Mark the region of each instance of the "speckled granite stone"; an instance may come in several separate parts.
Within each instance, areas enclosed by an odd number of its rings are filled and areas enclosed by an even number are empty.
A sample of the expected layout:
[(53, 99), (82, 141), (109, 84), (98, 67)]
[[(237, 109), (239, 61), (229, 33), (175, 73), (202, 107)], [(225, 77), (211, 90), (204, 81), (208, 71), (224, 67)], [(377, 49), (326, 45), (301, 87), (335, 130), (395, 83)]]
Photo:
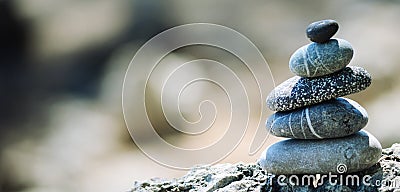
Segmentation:
[(291, 71), (295, 74), (299, 76), (306, 77), (316, 77), (325, 75), (330, 74), (342, 69), (348, 65), (351, 60), (353, 56), (353, 49), (350, 43), (342, 39), (331, 39), (326, 43), (322, 44), (318, 43), (311, 43), (300, 48), (293, 53), (289, 61), (289, 67)]
[[(368, 168), (377, 163), (381, 155), (382, 149), (378, 140), (366, 131), (360, 131), (352, 135), (346, 137), (331, 139), (313, 140), (288, 139), (276, 143), (272, 145), (263, 152), (258, 163), (262, 167), (269, 173), (286, 175), (291, 174), (326, 174), (330, 173), (335, 174), (344, 172), (349, 173), (360, 171)], [(339, 165), (345, 165), (340, 167)], [(340, 168), (345, 168), (345, 170)]]
[(339, 27), (338, 23), (334, 20), (320, 20), (322, 21), (317, 21), (312, 23), (308, 26), (306, 30), (306, 34), (309, 39), (314, 42), (320, 43), (324, 43), (326, 42), (338, 31)]
[(308, 78), (296, 76), (289, 79), (277, 86), (269, 95), (266, 102), (269, 108), (274, 111), (286, 111), (315, 104), (335, 98), (355, 93), (366, 89), (371, 83), (371, 75), (364, 69), (360, 67), (349, 66), (338, 72), (328, 76), (324, 76), (317, 78)]
[(366, 111), (356, 102), (350, 99), (344, 98), (336, 98), (338, 99), (329, 100), (322, 103), (290, 111), (282, 112), (277, 112), (269, 117), (267, 121), (266, 126), (273, 136), (302, 139), (317, 139), (343, 137), (350, 135), (362, 129), (368, 123), (368, 116)]

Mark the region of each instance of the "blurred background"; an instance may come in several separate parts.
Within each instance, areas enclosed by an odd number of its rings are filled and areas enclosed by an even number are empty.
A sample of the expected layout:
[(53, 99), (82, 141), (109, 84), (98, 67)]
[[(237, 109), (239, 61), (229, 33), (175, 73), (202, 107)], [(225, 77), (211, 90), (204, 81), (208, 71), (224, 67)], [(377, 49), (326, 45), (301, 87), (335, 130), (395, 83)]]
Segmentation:
[[(134, 181), (157, 177), (169, 178), (182, 176), (186, 171), (170, 169), (153, 162), (140, 152), (134, 144), (124, 123), (121, 105), (121, 93), (124, 74), (135, 52), (150, 38), (167, 29), (182, 24), (197, 22), (206, 22), (220, 24), (234, 29), (248, 37), (260, 50), (268, 62), (277, 84), (292, 76), (288, 68), (289, 57), (298, 48), (310, 42), (305, 35), (305, 28), (313, 21), (330, 18), (338, 21), (341, 27), (335, 37), (346, 39), (352, 44), (355, 52), (351, 65), (363, 66), (373, 75), (373, 82), (370, 88), (363, 92), (349, 96), (367, 109), (370, 119), (366, 129), (379, 139), (385, 148), (396, 142), (400, 142), (400, 123), (397, 119), (400, 113), (400, 78), (398, 74), (400, 69), (400, 23), (400, 1), (392, 0), (375, 1), (371, 0), (305, 1), (274, 0), (270, 1), (161, 1), (145, 0), (141, 1), (77, 0), (0, 0), (0, 191), (22, 191), (26, 192), (49, 191), (127, 191)], [(195, 48), (174, 53), (167, 62), (174, 63), (200, 56), (204, 58), (222, 57), (229, 61), (230, 54)], [(238, 148), (221, 162), (255, 162), (261, 151), (253, 156), (248, 156), (248, 147), (252, 134), (248, 135)], [(278, 140), (271, 137), (263, 148)], [(180, 145), (190, 145), (190, 141), (172, 139), (176, 142), (187, 142)], [(174, 132), (159, 130), (165, 135), (174, 135)], [(249, 128), (249, 132), (254, 133), (256, 128)]]

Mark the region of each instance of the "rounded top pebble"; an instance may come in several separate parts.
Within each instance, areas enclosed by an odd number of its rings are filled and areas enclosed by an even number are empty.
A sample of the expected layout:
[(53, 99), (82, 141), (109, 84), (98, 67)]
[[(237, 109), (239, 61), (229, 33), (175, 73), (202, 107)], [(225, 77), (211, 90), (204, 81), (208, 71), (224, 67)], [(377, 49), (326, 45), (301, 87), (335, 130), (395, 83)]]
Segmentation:
[(339, 27), (338, 23), (334, 20), (320, 20), (322, 21), (317, 21), (312, 23), (307, 27), (306, 32), (307, 37), (313, 42), (320, 43), (324, 43), (326, 42), (338, 31)]

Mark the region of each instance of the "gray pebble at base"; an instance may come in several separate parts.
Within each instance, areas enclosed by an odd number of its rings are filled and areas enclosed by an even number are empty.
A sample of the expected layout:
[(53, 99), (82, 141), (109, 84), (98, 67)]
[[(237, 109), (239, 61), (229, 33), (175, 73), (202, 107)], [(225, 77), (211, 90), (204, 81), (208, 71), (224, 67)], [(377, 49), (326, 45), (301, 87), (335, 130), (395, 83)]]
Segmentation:
[[(299, 174), (326, 174), (330, 173), (334, 174), (343, 173), (351, 173), (363, 170), (369, 168), (377, 162), (381, 156), (382, 150), (381, 146), (377, 139), (366, 131), (360, 131), (352, 135), (346, 137), (331, 139), (313, 140), (288, 139), (276, 143), (272, 145), (263, 152), (259, 161), (257, 163), (269, 173), (280, 175)], [(342, 168), (338, 166), (343, 165)]]
[(270, 110), (277, 111), (287, 111), (315, 104), (335, 98), (355, 93), (363, 90), (370, 86), (371, 82), (371, 76), (364, 68), (351, 66), (331, 75), (317, 78), (309, 78), (296, 76), (289, 79), (277, 86), (269, 95), (266, 102)]
[(293, 53), (289, 61), (289, 67), (291, 71), (295, 74), (299, 76), (306, 77), (316, 77), (331, 74), (342, 69), (347, 66), (350, 62), (353, 56), (353, 49), (350, 43), (345, 40), (341, 39), (331, 39), (326, 43), (322, 44), (316, 43), (311, 43), (300, 48)]
[(292, 111), (284, 112), (277, 112), (269, 117), (267, 121), (266, 126), (272, 135), (280, 137), (303, 139), (315, 139), (334, 138), (347, 136), (355, 133), (365, 127), (368, 121), (368, 116), (366, 110), (360, 106), (357, 102), (346, 98), (338, 98), (307, 107), (297, 109)]

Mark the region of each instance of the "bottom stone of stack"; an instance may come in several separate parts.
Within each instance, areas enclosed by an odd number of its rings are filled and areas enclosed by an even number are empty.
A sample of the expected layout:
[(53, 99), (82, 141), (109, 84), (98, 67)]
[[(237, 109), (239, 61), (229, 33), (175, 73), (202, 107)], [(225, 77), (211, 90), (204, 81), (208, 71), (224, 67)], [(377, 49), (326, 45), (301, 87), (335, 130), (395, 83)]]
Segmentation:
[(366, 131), (360, 131), (352, 135), (346, 137), (320, 140), (311, 140), (289, 139), (278, 142), (272, 145), (263, 152), (258, 162), (258, 164), (262, 167), (269, 173), (279, 175), (302, 174), (336, 174), (357, 172), (368, 168), (377, 163), (381, 155), (382, 148), (378, 140), (372, 135)]

